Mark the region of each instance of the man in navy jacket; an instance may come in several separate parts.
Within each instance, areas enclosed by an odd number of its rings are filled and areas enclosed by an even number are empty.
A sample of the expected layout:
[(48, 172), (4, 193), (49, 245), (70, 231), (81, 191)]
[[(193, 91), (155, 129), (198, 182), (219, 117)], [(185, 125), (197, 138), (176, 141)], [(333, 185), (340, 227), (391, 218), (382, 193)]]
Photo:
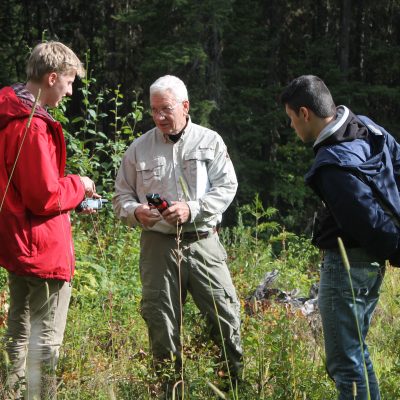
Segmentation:
[[(303, 142), (312, 142), (316, 159), (305, 178), (306, 182), (322, 199), (324, 208), (318, 219), (314, 232), (313, 243), (323, 251), (320, 280), (319, 305), (324, 333), (327, 371), (334, 380), (339, 393), (338, 400), (352, 399), (363, 400), (368, 398), (368, 391), (372, 400), (380, 399), (379, 388), (365, 340), (373, 313), (379, 298), (379, 292), (384, 274), (385, 260), (390, 259), (394, 264), (399, 260), (400, 218), (399, 176), (400, 170), (400, 146), (389, 133), (366, 117), (356, 116), (345, 106), (336, 107), (329, 90), (321, 79), (310, 74), (294, 79), (282, 93), (281, 100), (291, 121), (291, 126)], [(349, 277), (342, 260), (338, 246), (338, 236), (343, 240), (350, 262), (350, 271), (357, 307), (356, 311), (362, 339), (360, 343), (355, 316)], [(354, 382), (357, 387), (357, 395), (352, 394)], [(368, 376), (365, 380), (365, 368)]]

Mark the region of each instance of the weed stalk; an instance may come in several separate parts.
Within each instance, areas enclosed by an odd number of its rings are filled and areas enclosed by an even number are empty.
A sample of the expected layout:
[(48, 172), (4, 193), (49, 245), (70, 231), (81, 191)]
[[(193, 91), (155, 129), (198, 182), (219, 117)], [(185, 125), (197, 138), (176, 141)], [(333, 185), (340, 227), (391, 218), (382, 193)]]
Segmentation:
[[(223, 352), (224, 357), (227, 367), (228, 374), (230, 385), (231, 391), (233, 396), (233, 400), (238, 399), (237, 386), (234, 388), (233, 382), (228, 360), (224, 337), (220, 321), (218, 309), (215, 298), (208, 271), (207, 269), (207, 274), (210, 291), (212, 295), (213, 304), (216, 315), (216, 320), (218, 325), (218, 329), (220, 334)], [(179, 182), (186, 199), (187, 201), (190, 198), (186, 184), (181, 176), (179, 178)], [(195, 232), (196, 230), (197, 237), (199, 240), (198, 230), (194, 221)], [(211, 385), (208, 381), (209, 386), (212, 387), (215, 385)], [(204, 258), (202, 263), (206, 264)]]
[[(354, 291), (350, 270), (350, 265), (347, 254), (342, 239), (338, 236), (338, 243), (343, 263), (345, 267), (348, 274), (350, 285), (353, 302), (354, 311), (354, 315), (356, 323), (359, 340), (362, 357), (363, 363), (364, 374), (367, 390), (367, 396), (368, 400), (371, 400), (369, 381), (368, 374), (366, 366), (364, 351), (364, 347), (359, 323), (357, 313), (357, 308)], [(356, 390), (356, 386), (354, 390), (354, 382), (353, 385), (353, 395)]]

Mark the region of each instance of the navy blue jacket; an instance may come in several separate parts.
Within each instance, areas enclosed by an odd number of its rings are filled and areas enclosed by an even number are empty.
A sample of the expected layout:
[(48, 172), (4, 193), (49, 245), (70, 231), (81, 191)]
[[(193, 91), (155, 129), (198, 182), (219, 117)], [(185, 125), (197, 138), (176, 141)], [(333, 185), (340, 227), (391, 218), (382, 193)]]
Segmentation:
[(399, 193), (400, 183), (400, 146), (388, 132), (366, 117), (353, 115), (346, 107), (339, 106), (337, 118), (320, 133), (314, 145), (316, 155), (314, 163), (305, 177), (306, 182), (318, 194), (325, 204), (327, 211), (315, 233), (313, 240), (316, 245), (323, 249), (337, 248), (337, 237), (341, 236), (346, 247), (362, 247), (372, 255), (384, 259), (388, 259), (397, 264), (400, 257), (400, 197)]

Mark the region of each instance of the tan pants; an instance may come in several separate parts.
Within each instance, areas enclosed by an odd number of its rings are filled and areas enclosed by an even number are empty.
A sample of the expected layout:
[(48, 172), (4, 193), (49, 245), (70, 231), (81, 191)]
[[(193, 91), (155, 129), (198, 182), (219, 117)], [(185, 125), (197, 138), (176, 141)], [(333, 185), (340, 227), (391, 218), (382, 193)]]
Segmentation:
[(142, 315), (148, 327), (151, 346), (155, 359), (171, 358), (172, 353), (179, 364), (181, 357), (181, 349), (180, 334), (181, 315), (179, 293), (183, 303), (189, 291), (195, 303), (200, 310), (208, 319), (211, 324), (213, 336), (220, 345), (223, 340), (225, 346), (227, 359), (232, 375), (238, 376), (242, 368), (242, 352), (240, 334), (240, 305), (226, 263), (226, 253), (216, 233), (210, 235), (210, 237), (198, 240), (182, 240), (179, 253), (175, 236), (148, 231), (143, 231), (141, 238), (140, 270), (142, 283)]
[(5, 336), (6, 342), (6, 348), (10, 364), (8, 370), (7, 385), (15, 397), (22, 393), (25, 399), (54, 399), (56, 395), (56, 385), (55, 370), (59, 355), (59, 348), (62, 342), (64, 333), (71, 292), (71, 287), (69, 283), (62, 281), (49, 279), (47, 280), (34, 277), (23, 277), (13, 274), (9, 274), (10, 303), (7, 332)]

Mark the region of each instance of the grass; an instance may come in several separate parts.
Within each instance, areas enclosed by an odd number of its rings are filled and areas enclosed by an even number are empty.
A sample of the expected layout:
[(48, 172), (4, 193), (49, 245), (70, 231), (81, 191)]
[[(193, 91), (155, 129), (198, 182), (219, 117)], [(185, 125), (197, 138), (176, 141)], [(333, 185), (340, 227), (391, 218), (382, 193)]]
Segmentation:
[[(138, 268), (139, 248), (139, 232), (122, 226), (107, 211), (98, 217), (98, 229), (94, 231), (89, 217), (74, 220), (74, 232), (78, 264), (64, 342), (61, 351), (58, 372), (60, 378), (59, 399), (151, 399), (160, 389), (151, 367), (151, 356), (148, 350), (147, 328), (140, 315), (140, 303), (141, 291)], [(305, 296), (312, 283), (318, 280), (317, 266), (318, 255), (307, 240), (294, 236), (273, 236), (261, 231), (255, 237), (253, 227), (240, 225), (222, 232), (221, 237), (227, 249), (232, 276), (242, 303), (242, 335), (245, 358), (244, 376), (247, 384), (238, 390), (237, 398), (245, 400), (264, 399), (278, 400), (335, 399), (335, 388), (325, 373), (322, 334), (311, 327), (309, 321), (297, 310), (273, 301), (258, 306), (256, 314), (245, 314), (245, 300), (254, 290), (266, 272), (276, 268), (280, 272), (276, 286), (285, 290), (299, 288)], [(400, 337), (400, 306), (399, 269), (389, 268), (383, 284), (381, 299), (375, 314), (368, 339), (369, 347), (381, 385), (382, 399), (400, 398), (400, 349), (398, 345)], [(224, 381), (217, 373), (217, 357), (220, 351), (208, 338), (208, 327), (190, 298), (184, 308), (185, 399), (207, 399), (216, 398), (212, 385), (220, 389)], [(3, 269), (0, 275), (0, 322), (4, 331), (4, 300), (7, 295), (5, 275)]]

